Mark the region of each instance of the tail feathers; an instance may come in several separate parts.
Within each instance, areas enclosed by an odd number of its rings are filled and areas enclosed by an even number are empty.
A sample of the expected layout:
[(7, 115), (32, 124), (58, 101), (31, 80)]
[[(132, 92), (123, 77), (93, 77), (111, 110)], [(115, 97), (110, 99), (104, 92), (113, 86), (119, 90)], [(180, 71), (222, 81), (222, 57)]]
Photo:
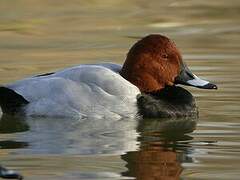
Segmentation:
[(23, 106), (29, 103), (24, 97), (17, 93), (13, 90), (5, 87), (0, 87), (0, 105), (3, 112), (3, 113), (8, 114), (14, 114), (18, 113)]

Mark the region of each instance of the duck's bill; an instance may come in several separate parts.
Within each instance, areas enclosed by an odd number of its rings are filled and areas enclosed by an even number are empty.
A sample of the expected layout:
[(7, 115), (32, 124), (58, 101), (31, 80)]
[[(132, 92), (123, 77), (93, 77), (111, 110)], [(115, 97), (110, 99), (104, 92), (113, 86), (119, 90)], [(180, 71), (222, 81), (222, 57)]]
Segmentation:
[(181, 68), (181, 72), (180, 73), (175, 79), (175, 84), (181, 84), (185, 85), (192, 86), (199, 88), (206, 89), (217, 89), (217, 87), (216, 85), (209, 82), (198, 77), (190, 71), (186, 64), (182, 64)]

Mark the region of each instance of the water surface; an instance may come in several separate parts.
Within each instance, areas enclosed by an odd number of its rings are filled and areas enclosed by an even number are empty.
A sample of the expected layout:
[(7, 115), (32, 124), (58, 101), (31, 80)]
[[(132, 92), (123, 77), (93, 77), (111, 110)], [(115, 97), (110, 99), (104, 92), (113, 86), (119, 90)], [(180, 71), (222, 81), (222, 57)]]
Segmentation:
[(240, 35), (240, 2), (236, 0), (188, 1), (164, 1), (154, 0), (150, 2), (145, 0), (133, 1), (120, 0), (116, 1), (105, 0), (101, 1), (80, 1), (76, 0), (69, 2), (61, 0), (57, 1), (3, 0), (0, 3), (0, 84), (8, 83), (29, 76), (41, 73), (50, 72), (63, 68), (83, 63), (109, 62), (123, 63), (128, 50), (135, 41), (149, 33), (160, 33), (171, 37), (183, 53), (183, 57), (193, 71), (200, 76), (216, 83), (220, 89), (212, 91), (188, 88), (196, 98), (200, 113), (196, 130), (192, 133), (182, 136), (175, 134), (161, 134), (162, 130), (168, 127), (163, 120), (150, 120), (138, 121), (131, 119), (126, 119), (119, 121), (110, 121), (106, 119), (99, 122), (91, 120), (80, 121), (42, 118), (18, 119), (10, 117), (3, 117), (0, 122), (0, 154), (1, 164), (19, 171), (28, 179), (145, 179), (239, 179), (240, 151), (240, 125), (239, 121), (240, 99), (239, 91), (240, 85)]

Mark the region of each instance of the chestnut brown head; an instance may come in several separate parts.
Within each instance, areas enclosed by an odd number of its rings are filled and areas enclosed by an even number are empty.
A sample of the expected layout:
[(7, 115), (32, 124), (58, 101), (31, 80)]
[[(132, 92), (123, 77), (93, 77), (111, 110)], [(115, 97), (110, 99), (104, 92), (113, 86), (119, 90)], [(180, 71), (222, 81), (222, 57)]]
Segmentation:
[[(167, 86), (171, 86), (177, 83), (194, 86), (202, 88), (211, 89), (216, 89), (216, 85), (210, 84), (209, 82), (202, 80), (192, 73), (183, 62), (181, 55), (174, 42), (165, 36), (157, 34), (153, 34), (147, 36), (140, 40), (132, 46), (127, 55), (127, 57), (120, 73), (123, 77), (133, 84), (139, 88), (141, 92), (150, 92), (157, 91)], [(191, 81), (193, 81), (195, 80), (197, 81), (191, 84)]]

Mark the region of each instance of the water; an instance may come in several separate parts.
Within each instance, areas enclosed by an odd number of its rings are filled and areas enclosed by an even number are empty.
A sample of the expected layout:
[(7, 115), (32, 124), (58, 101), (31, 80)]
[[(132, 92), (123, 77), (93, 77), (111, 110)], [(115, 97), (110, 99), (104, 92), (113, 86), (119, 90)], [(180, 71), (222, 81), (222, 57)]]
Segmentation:
[(145, 0), (135, 1), (128, 1), (124, 0), (114, 1), (107, 0), (101, 1), (60, 1), (1, 0), (0, 5), (0, 83), (2, 84), (40, 73), (48, 72), (82, 63), (111, 62), (122, 63), (130, 46), (139, 38), (150, 33), (159, 33), (167, 35), (173, 39), (182, 52), (185, 60), (193, 71), (200, 76), (216, 83), (220, 89), (212, 91), (188, 88), (196, 98), (199, 107), (200, 115), (196, 129), (193, 133), (182, 136), (174, 134), (161, 134), (162, 130), (167, 128), (168, 120), (146, 120), (139, 122), (131, 119), (112, 122), (105, 120), (98, 122), (91, 120), (81, 122), (72, 120), (36, 118), (28, 119), (18, 119), (3, 117), (0, 122), (0, 154), (1, 164), (21, 172), (28, 179), (135, 179), (232, 179), (239, 179), (240, 151), (239, 121), (240, 99), (239, 91), (240, 85), (240, 36), (240, 2), (236, 0), (188, 1), (163, 1), (155, 0), (150, 2)]

